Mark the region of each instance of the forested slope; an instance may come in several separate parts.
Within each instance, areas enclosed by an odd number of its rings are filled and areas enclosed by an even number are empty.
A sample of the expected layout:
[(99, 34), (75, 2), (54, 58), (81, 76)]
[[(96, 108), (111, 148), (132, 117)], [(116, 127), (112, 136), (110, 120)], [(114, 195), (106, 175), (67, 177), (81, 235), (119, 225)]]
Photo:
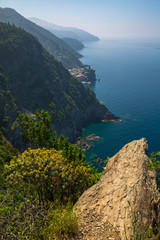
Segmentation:
[(53, 34), (45, 29), (39, 26), (25, 18), (14, 10), (15, 9), (7, 8), (0, 8), (0, 22), (9, 23), (21, 28), (35, 36), (47, 51), (54, 56), (57, 60), (61, 61), (64, 66), (68, 68), (77, 67), (79, 67), (83, 65), (78, 58), (82, 56), (78, 53), (65, 42), (61, 39), (57, 37)]
[(8, 135), (10, 136), (10, 140), (16, 141), (16, 137), (18, 137), (15, 120), (19, 111), (33, 114), (37, 110), (43, 109), (49, 111), (52, 117), (52, 124), (59, 134), (63, 134), (73, 140), (78, 135), (80, 130), (86, 125), (92, 122), (99, 121), (103, 119), (111, 120), (112, 119), (117, 119), (104, 105), (100, 104), (95, 95), (89, 88), (84, 86), (76, 79), (72, 77), (62, 64), (55, 60), (32, 35), (19, 28), (7, 24), (1, 23), (0, 26), (0, 103), (0, 118), (1, 126), (7, 127)]

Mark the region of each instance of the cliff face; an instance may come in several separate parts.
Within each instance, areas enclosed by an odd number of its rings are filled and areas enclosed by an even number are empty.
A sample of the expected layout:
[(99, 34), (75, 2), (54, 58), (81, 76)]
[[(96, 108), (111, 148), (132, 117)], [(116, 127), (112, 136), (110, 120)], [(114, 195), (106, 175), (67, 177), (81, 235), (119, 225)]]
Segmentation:
[[(84, 192), (75, 206), (75, 210), (78, 212), (80, 219), (79, 223), (84, 237), (83, 239), (111, 239), (109, 238), (118, 239), (130, 239), (133, 234), (133, 223), (135, 223), (135, 230), (139, 233), (143, 234), (149, 225), (155, 226), (155, 221), (158, 221), (158, 208), (156, 204), (160, 196), (158, 189), (155, 172), (147, 169), (147, 163), (149, 160), (147, 155), (148, 147), (146, 139), (140, 139), (142, 140), (132, 142), (123, 147), (115, 156), (110, 159), (108, 164), (102, 175), (100, 181), (85, 192)], [(137, 217), (137, 223), (135, 220)]]
[[(18, 135), (17, 129), (13, 125), (18, 111), (29, 113), (33, 113), (37, 110), (43, 109), (49, 112), (52, 118), (53, 128), (55, 128), (59, 134), (63, 133), (72, 140), (76, 137), (79, 132), (83, 127), (92, 122), (99, 121), (103, 119), (117, 119), (104, 105), (100, 104), (91, 90), (83, 85), (77, 80), (71, 76), (67, 70), (49, 54), (33, 36), (20, 29), (10, 25), (1, 23), (0, 26), (0, 93), (1, 104), (0, 109), (1, 113), (0, 120), (2, 126), (5, 117), (9, 119), (7, 127), (13, 139)], [(10, 131), (14, 128), (14, 132)]]

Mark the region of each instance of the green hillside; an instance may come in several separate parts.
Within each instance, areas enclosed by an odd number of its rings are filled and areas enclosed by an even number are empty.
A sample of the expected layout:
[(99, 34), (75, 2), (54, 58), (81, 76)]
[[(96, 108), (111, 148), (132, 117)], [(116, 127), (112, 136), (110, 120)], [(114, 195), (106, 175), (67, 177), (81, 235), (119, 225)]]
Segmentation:
[(84, 44), (82, 44), (79, 40), (71, 38), (63, 38), (63, 40), (75, 50), (77, 50), (75, 51), (81, 50), (85, 47)]
[(37, 38), (44, 48), (58, 60), (61, 61), (64, 66), (68, 68), (77, 67), (83, 66), (79, 59), (82, 56), (78, 53), (65, 42), (61, 39), (55, 36), (55, 35), (39, 26), (23, 17), (13, 9), (7, 8), (0, 8), (0, 22), (9, 23), (22, 28), (26, 31), (30, 33)]
[(73, 140), (84, 126), (92, 122), (99, 121), (104, 118), (107, 119), (116, 119), (114, 115), (103, 105), (98, 102), (93, 91), (83, 85), (69, 74), (68, 70), (65, 69), (62, 64), (55, 60), (32, 35), (19, 28), (8, 24), (0, 23), (0, 103), (0, 120), (1, 126), (7, 128), (9, 138), (15, 146), (16, 142), (19, 137), (16, 126), (15, 120), (19, 111), (33, 114), (37, 110), (43, 109), (49, 111), (52, 117), (52, 122), (55, 129), (57, 129), (58, 135), (63, 134)]

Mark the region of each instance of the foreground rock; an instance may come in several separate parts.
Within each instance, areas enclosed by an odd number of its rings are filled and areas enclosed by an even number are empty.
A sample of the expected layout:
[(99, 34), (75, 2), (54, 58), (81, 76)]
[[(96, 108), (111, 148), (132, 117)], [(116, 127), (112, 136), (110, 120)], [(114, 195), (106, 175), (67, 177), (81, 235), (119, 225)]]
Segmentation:
[[(136, 232), (137, 231), (142, 234), (148, 226), (150, 224), (154, 225), (158, 218), (158, 209), (156, 203), (158, 203), (159, 195), (155, 172), (147, 169), (147, 163), (149, 160), (147, 155), (148, 147), (146, 139), (142, 138), (141, 140), (132, 142), (126, 145), (113, 157), (109, 161), (105, 170), (102, 175), (100, 181), (85, 192), (84, 193), (76, 204), (75, 209), (79, 214), (80, 219), (79, 223), (81, 231), (83, 235), (83, 239), (91, 239), (89, 240), (98, 239), (123, 239), (130, 238), (133, 234), (133, 229), (132, 225), (135, 221), (134, 215), (137, 217), (137, 223), (135, 223)], [(156, 227), (154, 230), (156, 235)]]

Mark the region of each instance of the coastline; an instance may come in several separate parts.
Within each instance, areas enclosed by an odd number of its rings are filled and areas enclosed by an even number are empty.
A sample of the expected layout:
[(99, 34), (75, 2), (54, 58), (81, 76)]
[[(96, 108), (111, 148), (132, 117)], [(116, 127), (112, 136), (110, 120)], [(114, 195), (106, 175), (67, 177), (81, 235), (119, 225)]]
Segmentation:
[[(82, 84), (87, 85), (85, 84), (90, 85), (91, 83), (95, 83), (96, 81), (100, 82), (101, 81), (100, 79), (96, 77), (96, 70), (94, 69), (87, 63), (88, 64), (83, 64), (84, 68), (70, 69), (68, 69), (71, 75), (80, 80)], [(100, 112), (101, 117), (98, 119), (94, 119), (94, 115), (91, 120), (90, 118), (88, 122), (82, 128), (78, 130), (76, 135), (74, 139), (73, 138), (73, 143), (77, 145), (77, 142), (82, 140), (82, 133), (83, 129), (90, 125), (90, 124), (95, 123), (102, 122), (106, 123), (111, 122), (121, 122), (122, 120), (108, 109), (102, 102), (101, 105), (103, 105), (103, 117), (101, 113)], [(81, 146), (85, 151), (90, 149), (91, 146), (86, 142), (87, 138), (91, 136), (89, 136), (80, 144), (78, 144), (78, 146), (82, 145)], [(98, 140), (99, 138), (99, 136), (95, 136), (97, 137)], [(93, 133), (90, 135), (94, 135)], [(85, 48), (87, 48), (86, 45)], [(93, 141), (93, 139), (90, 140)], [(95, 93), (93, 90), (92, 91)], [(98, 100), (100, 101), (99, 98)], [(87, 75), (88, 73), (88, 77)], [(104, 110), (105, 108), (105, 112)], [(96, 111), (96, 108), (95, 109)], [(95, 139), (94, 140), (95, 142)]]
[(106, 119), (101, 120), (101, 122), (107, 122), (105, 123), (110, 122), (121, 122), (122, 121), (118, 116), (117, 118), (119, 119), (115, 120), (106, 120), (108, 119), (104, 120)]
[(68, 70), (72, 76), (79, 80), (80, 81), (82, 82), (80, 83), (86, 84), (90, 84), (99, 80), (99, 79), (96, 78), (95, 70), (90, 67), (90, 65), (84, 65), (84, 67), (78, 68), (72, 68), (68, 69)]

